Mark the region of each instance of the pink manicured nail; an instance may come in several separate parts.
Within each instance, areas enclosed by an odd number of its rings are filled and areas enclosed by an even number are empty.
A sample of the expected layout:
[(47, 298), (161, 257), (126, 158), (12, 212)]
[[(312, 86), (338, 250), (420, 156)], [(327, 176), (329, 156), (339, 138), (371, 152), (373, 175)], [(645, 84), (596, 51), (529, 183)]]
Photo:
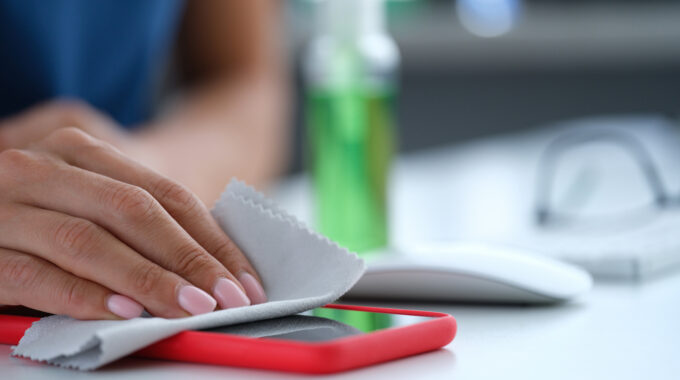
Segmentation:
[(179, 291), (178, 297), (178, 301), (181, 307), (188, 312), (193, 315), (201, 314), (210, 312), (214, 310), (217, 304), (216, 300), (204, 291), (194, 286), (187, 285), (182, 287)]
[(113, 313), (125, 319), (130, 319), (140, 317), (143, 311), (143, 306), (128, 297), (121, 295), (114, 294), (108, 298), (107, 305), (108, 309)]
[(233, 282), (225, 278), (220, 278), (216, 283), (213, 294), (222, 309), (232, 308), (251, 305), (250, 300), (242, 290)]
[(250, 274), (246, 272), (242, 272), (238, 279), (243, 286), (252, 304), (258, 304), (267, 302), (267, 297), (262, 287), (256, 279)]

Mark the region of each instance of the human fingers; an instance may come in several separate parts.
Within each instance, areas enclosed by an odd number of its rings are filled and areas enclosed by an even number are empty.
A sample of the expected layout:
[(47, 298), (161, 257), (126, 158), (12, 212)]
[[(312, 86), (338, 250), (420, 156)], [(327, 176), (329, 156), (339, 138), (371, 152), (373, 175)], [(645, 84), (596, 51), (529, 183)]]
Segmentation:
[(0, 304), (7, 305), (20, 305), (50, 313), (67, 315), (79, 319), (128, 319), (141, 316), (143, 309), (141, 305), (128, 297), (116, 293), (96, 283), (79, 278), (63, 270), (44, 260), (28, 254), (8, 249), (0, 248)]
[(117, 293), (133, 299), (141, 304), (152, 314), (163, 317), (180, 317), (212, 311), (216, 304), (215, 300), (204, 292), (176, 274), (166, 270), (143, 257), (101, 227), (87, 220), (63, 214), (56, 211), (4, 202), (0, 214), (0, 246), (5, 248), (27, 253), (43, 259), (76, 276), (99, 284)]
[(246, 306), (251, 303), (234, 276), (187, 233), (148, 192), (136, 186), (118, 181), (102, 175), (69, 165), (57, 159), (42, 159), (40, 164), (33, 164), (32, 170), (24, 170), (18, 176), (33, 178), (24, 181), (20, 192), (13, 195), (18, 201), (38, 207), (57, 211), (91, 221), (111, 232), (120, 240), (137, 252), (165, 269), (173, 272), (214, 296), (222, 308)]
[(129, 158), (113, 147), (74, 130), (62, 130), (42, 142), (47, 149), (57, 154), (72, 165), (145, 189), (165, 209), (192, 238), (227, 268), (229, 272), (235, 276), (253, 304), (266, 302), (267, 298), (259, 277), (256, 271), (240, 249), (220, 228), (203, 203), (185, 187)]

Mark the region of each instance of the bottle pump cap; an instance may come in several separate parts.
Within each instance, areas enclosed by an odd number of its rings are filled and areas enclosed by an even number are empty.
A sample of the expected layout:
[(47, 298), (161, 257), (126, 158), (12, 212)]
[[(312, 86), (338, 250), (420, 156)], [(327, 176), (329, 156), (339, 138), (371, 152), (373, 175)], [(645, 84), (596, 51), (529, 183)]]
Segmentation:
[(319, 13), (317, 17), (317, 30), (321, 33), (325, 34), (338, 38), (353, 38), (362, 35), (381, 33), (385, 32), (385, 23), (384, 0), (320, 0), (321, 4), (318, 8)]

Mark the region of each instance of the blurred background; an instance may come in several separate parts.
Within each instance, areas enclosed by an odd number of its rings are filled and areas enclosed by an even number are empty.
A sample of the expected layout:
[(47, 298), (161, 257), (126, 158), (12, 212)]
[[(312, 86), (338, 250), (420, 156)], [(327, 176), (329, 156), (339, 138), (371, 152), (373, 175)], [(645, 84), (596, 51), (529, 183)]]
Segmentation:
[[(538, 127), (547, 123), (593, 115), (660, 114), (675, 118), (680, 108), (680, 1), (666, 0), (388, 0), (388, 29), (398, 45), (401, 53), (398, 119), (399, 151), (409, 152), (500, 133)], [(302, 169), (303, 127), (301, 65), (304, 50), (314, 33), (314, 0), (295, 0), (286, 2), (287, 33), (290, 54), (294, 61), (297, 99), (294, 120), (296, 135), (295, 157), (291, 171), (296, 172)]]

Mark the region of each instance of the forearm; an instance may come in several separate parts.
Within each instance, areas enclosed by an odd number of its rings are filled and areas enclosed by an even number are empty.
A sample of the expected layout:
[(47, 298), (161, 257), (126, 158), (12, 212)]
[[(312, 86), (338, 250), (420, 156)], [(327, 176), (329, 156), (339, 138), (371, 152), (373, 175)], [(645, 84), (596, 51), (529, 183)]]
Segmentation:
[(209, 206), (216, 200), (230, 178), (235, 176), (257, 186), (265, 186), (285, 169), (288, 156), (289, 142), (287, 104), (287, 85), (282, 76), (261, 73), (257, 75), (243, 76), (236, 80), (211, 81), (211, 85), (203, 85), (188, 92), (172, 112), (152, 122), (133, 137), (129, 154), (135, 158), (189, 187)]

